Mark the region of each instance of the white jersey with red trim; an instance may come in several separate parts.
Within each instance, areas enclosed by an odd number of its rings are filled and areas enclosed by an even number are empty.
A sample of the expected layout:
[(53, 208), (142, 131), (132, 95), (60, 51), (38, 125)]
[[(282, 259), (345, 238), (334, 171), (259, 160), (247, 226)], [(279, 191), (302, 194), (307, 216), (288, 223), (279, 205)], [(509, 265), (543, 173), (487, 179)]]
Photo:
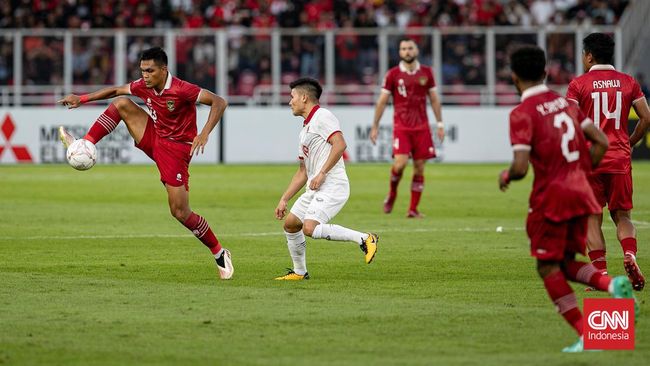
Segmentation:
[[(312, 179), (319, 173), (327, 160), (331, 151), (332, 145), (328, 141), (331, 136), (336, 133), (341, 133), (340, 122), (332, 112), (327, 109), (317, 106), (316, 105), (306, 120), (299, 136), (300, 143), (298, 155), (300, 159), (304, 161), (308, 178), (307, 187)], [(343, 158), (341, 158), (328, 173), (321, 187), (321, 189), (331, 185), (336, 185), (342, 183), (348, 183), (348, 178), (345, 169)]]

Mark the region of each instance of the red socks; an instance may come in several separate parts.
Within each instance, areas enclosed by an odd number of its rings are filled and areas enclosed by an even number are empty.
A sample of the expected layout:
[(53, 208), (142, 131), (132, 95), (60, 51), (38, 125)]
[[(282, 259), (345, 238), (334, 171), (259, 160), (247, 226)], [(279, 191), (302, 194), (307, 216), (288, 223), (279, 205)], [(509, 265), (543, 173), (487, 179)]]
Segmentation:
[(222, 248), (218, 240), (212, 231), (209, 225), (205, 219), (196, 213), (192, 212), (188, 218), (182, 224), (189, 229), (203, 244), (209, 248), (212, 254), (216, 254), (220, 252)]
[(569, 280), (587, 285), (601, 291), (608, 291), (608, 287), (611, 281), (611, 277), (600, 272), (596, 267), (589, 263), (574, 261), (569, 261), (565, 269), (565, 272)]
[(607, 273), (606, 250), (592, 250), (588, 252), (588, 255), (594, 267), (600, 272), (604, 274), (608, 274)]
[(573, 291), (569, 285), (564, 275), (560, 270), (547, 276), (543, 279), (544, 285), (551, 299), (556, 306), (557, 310), (576, 331), (581, 336), (583, 331), (582, 322), (582, 315), (578, 307), (576, 297)]
[(99, 141), (105, 136), (113, 131), (118, 125), (121, 120), (119, 113), (117, 109), (114, 104), (110, 104), (108, 108), (99, 116), (88, 132), (83, 138), (95, 144)]
[(411, 199), (409, 211), (417, 211), (417, 207), (419, 203), (424, 187), (424, 175), (414, 175), (413, 178), (411, 188)]
[(388, 200), (392, 202), (393, 201), (395, 200), (397, 193), (397, 189), (400, 181), (402, 177), (402, 173), (396, 173), (391, 167), (390, 188)]
[(627, 237), (629, 238), (625, 238), (620, 241), (623, 251), (624, 255), (629, 254), (631, 254), (636, 257), (637, 249), (637, 243), (636, 238), (632, 237)]

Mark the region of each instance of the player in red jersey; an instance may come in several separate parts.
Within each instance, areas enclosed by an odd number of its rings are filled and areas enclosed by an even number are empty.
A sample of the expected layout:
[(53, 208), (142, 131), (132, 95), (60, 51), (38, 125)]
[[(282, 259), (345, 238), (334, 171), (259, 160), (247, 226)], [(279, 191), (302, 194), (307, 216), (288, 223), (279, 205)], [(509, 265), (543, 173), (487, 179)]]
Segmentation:
[[(160, 179), (167, 191), (171, 214), (194, 234), (214, 255), (221, 279), (230, 279), (234, 271), (231, 260), (230, 252), (222, 247), (205, 219), (192, 211), (189, 204), (189, 177), (188, 166), (193, 155), (203, 152), (210, 133), (221, 118), (227, 105), (225, 100), (209, 91), (172, 76), (167, 69), (167, 56), (162, 48), (156, 47), (143, 51), (140, 60), (142, 78), (125, 85), (106, 88), (87, 95), (69, 95), (57, 102), (72, 108), (76, 108), (87, 102), (106, 99), (124, 95), (134, 95), (146, 102), (150, 115), (127, 97), (116, 98), (92, 126), (83, 138), (95, 144), (116, 128), (120, 121), (124, 121), (138, 148), (147, 154), (156, 164), (160, 173)], [(197, 134), (196, 115), (196, 102), (211, 106), (207, 122), (201, 133)], [(61, 139), (66, 147), (76, 139), (61, 126), (59, 130)]]
[(431, 68), (420, 64), (417, 60), (419, 49), (413, 40), (407, 38), (401, 40), (399, 46), (400, 64), (388, 71), (384, 79), (380, 96), (376, 104), (374, 119), (370, 134), (371, 142), (376, 143), (380, 121), (390, 96), (393, 97), (394, 110), (393, 149), (394, 162), (391, 170), (390, 191), (384, 203), (384, 213), (391, 213), (397, 194), (397, 188), (410, 156), (413, 160), (414, 172), (411, 187), (411, 200), (407, 217), (416, 218), (422, 217), (417, 208), (424, 188), (424, 171), (426, 160), (436, 156), (426, 110), (426, 103), (427, 95), (430, 100), (437, 123), (436, 133), (441, 143), (444, 138), (444, 125), (442, 121), (441, 105), (436, 90), (436, 86), (433, 73)]
[[(590, 177), (591, 186), (601, 207), (607, 206), (617, 229), (617, 236), (624, 251), (624, 267), (635, 289), (639, 291), (644, 287), (645, 279), (636, 261), (637, 248), (636, 231), (631, 219), (632, 199), (631, 148), (642, 139), (650, 123), (650, 112), (645, 98), (637, 82), (632, 76), (616, 71), (611, 64), (614, 52), (614, 42), (610, 36), (600, 33), (592, 33), (583, 40), (583, 64), (586, 73), (570, 82), (567, 94), (567, 99), (578, 104), (580, 109), (608, 136), (609, 148), (599, 166)], [(590, 260), (603, 274), (607, 272), (605, 241), (601, 227), (603, 218), (601, 212), (589, 217), (589, 229), (587, 239)], [(640, 118), (632, 135), (628, 136), (628, 116), (632, 106)]]
[[(549, 90), (543, 82), (545, 75), (545, 52), (538, 47), (526, 46), (511, 54), (510, 64), (514, 83), (521, 96), (521, 104), (512, 110), (510, 117), (510, 136), (514, 157), (510, 168), (499, 175), (499, 187), (504, 192), (511, 181), (522, 179), (526, 175), (530, 161), (534, 170), (534, 182), (530, 198), (526, 229), (530, 239), (531, 253), (537, 260), (537, 270), (551, 299), (559, 312), (581, 337), (573, 346), (565, 347), (564, 352), (578, 352), (583, 350), (582, 331), (582, 316), (574, 293), (567, 280), (583, 283), (603, 291), (608, 291), (615, 297), (633, 297), (631, 283), (625, 275), (613, 278), (598, 271), (592, 264), (576, 261), (575, 253), (584, 253), (588, 216), (602, 211), (588, 183), (587, 177), (592, 165), (596, 166), (604, 155), (608, 144), (606, 136), (574, 105), (558, 94)], [(587, 146), (587, 139), (592, 142), (590, 151)]]

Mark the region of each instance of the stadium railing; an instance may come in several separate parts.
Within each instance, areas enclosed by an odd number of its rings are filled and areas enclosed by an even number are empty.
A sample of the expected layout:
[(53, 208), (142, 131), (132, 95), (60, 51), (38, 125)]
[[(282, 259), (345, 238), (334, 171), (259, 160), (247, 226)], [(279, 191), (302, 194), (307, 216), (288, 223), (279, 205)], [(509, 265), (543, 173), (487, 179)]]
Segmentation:
[[(396, 29), (392, 28), (349, 28), (322, 30), (304, 29), (250, 29), (244, 28), (183, 30), (177, 29), (143, 29), (95, 30), (50, 29), (44, 30), (16, 29), (0, 30), (0, 106), (50, 105), (67, 93), (85, 93), (107, 85), (120, 85), (139, 77), (138, 55), (141, 50), (153, 46), (163, 46), (168, 53), (170, 70), (175, 75), (226, 96), (231, 104), (276, 105), (288, 102), (288, 84), (299, 76), (313, 76), (323, 82), (326, 100), (331, 104), (373, 105), (384, 73), (398, 62), (397, 48), (400, 37), (408, 36), (416, 40), (420, 48), (420, 62), (432, 65), (443, 103), (455, 105), (511, 105), (518, 102), (506, 60), (511, 49), (521, 43), (535, 44), (547, 50), (549, 72), (548, 83), (562, 92), (573, 77), (582, 73), (581, 56), (581, 39), (594, 30), (611, 34), (618, 40), (627, 39), (621, 26), (590, 26), (508, 27), (453, 27), (441, 29), (423, 28)], [(619, 41), (615, 56), (615, 67), (623, 69), (623, 56), (635, 45)]]

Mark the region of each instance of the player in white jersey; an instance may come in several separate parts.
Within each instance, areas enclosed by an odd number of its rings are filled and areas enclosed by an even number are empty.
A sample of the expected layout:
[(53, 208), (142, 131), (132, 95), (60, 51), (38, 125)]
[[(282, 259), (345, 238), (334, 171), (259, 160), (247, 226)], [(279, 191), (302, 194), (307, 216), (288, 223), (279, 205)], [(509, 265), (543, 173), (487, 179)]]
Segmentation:
[(358, 244), (365, 255), (365, 263), (371, 263), (377, 251), (378, 235), (371, 233), (364, 233), (328, 223), (343, 208), (349, 197), (349, 182), (342, 157), (346, 144), (337, 118), (328, 110), (319, 106), (319, 99), (323, 89), (315, 79), (302, 78), (291, 83), (291, 99), (289, 104), (294, 115), (304, 117), (303, 129), (300, 134), (300, 143), (298, 153), (300, 165), (275, 209), (276, 218), (280, 220), (285, 217), (288, 201), (307, 184), (305, 192), (296, 200), (284, 222), (284, 229), (290, 254), (293, 261), (293, 268), (285, 275), (276, 278), (276, 280), (300, 280), (309, 279), (306, 264), (306, 235), (316, 239), (324, 239), (338, 241), (348, 241)]

